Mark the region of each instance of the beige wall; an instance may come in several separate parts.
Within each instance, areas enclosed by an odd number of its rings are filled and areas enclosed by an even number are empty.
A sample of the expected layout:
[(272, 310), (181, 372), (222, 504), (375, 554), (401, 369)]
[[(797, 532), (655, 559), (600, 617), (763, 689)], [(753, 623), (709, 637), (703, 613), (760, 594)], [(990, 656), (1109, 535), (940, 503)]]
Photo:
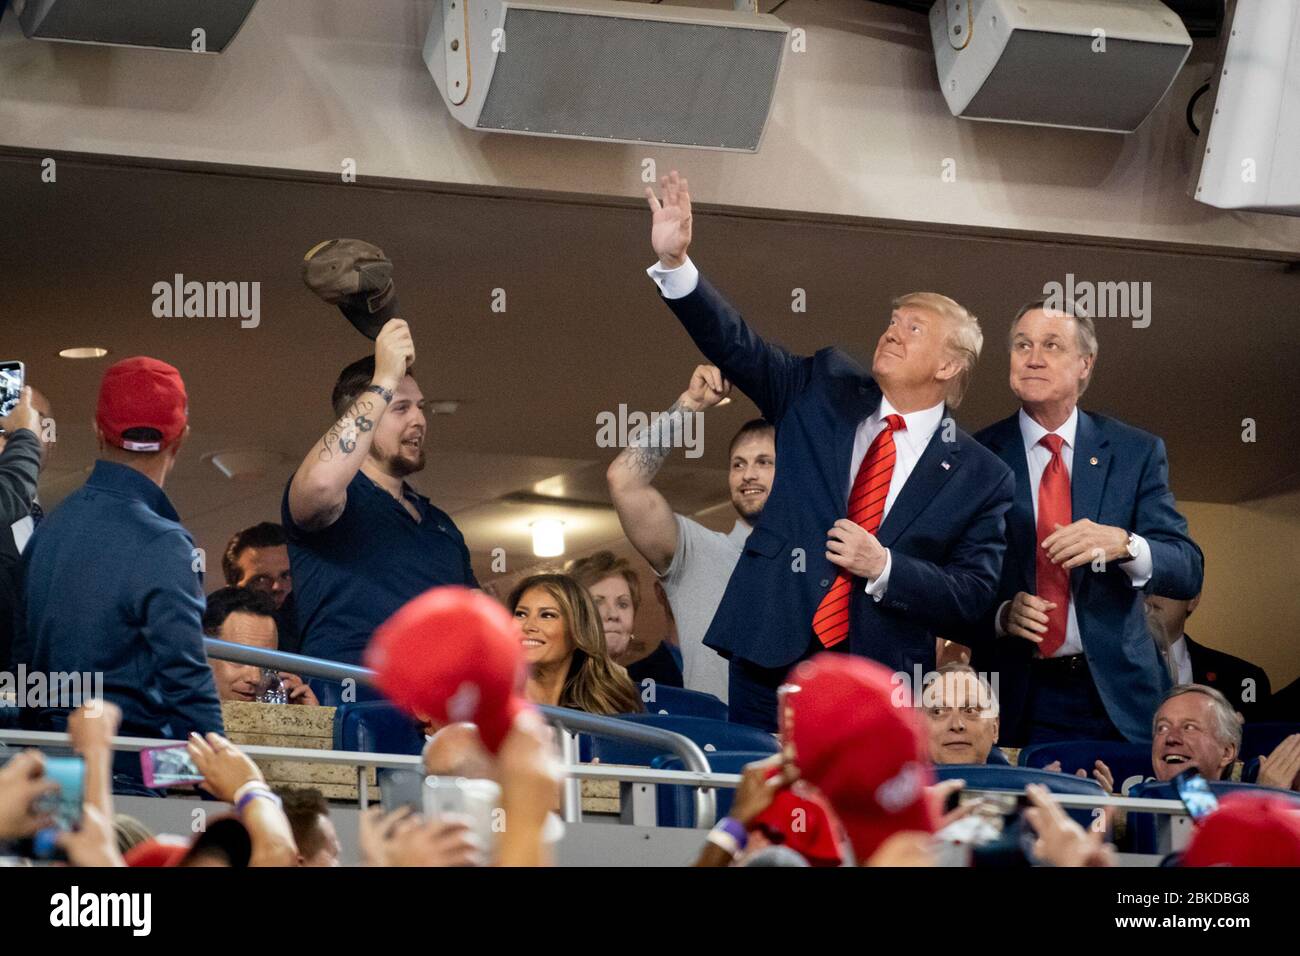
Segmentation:
[[(217, 56), (27, 41), (12, 15), (0, 20), (0, 145), (341, 173), (343, 160), (355, 159), (358, 175), (623, 197), (640, 196), (643, 158), (688, 172), (697, 200), (736, 207), (1272, 250), (1300, 250), (1300, 219), (1221, 211), (1188, 200), (1185, 191), (1196, 145), (1183, 117), (1188, 98), (1212, 71), (1214, 41), (1200, 41), (1163, 102), (1137, 133), (1128, 136), (964, 121), (952, 118), (939, 91), (926, 17), (862, 0), (788, 0), (777, 15), (806, 33), (806, 51), (788, 53), (761, 151), (756, 156), (486, 134), (465, 129), (450, 117), (421, 59), (421, 47), (434, 4), (428, 0), (262, 0), (226, 52)], [(955, 182), (940, 180), (945, 160), (955, 163)], [(730, 0), (700, 0), (699, 5), (730, 6)]]
[(1300, 491), (1241, 505), (1230, 505), (1182, 502), (1180, 508), (1189, 520), (1191, 534), (1205, 553), (1206, 567), (1202, 602), (1188, 623), (1187, 630), (1197, 641), (1247, 659), (1266, 669), (1274, 690), (1282, 688), (1300, 675)]

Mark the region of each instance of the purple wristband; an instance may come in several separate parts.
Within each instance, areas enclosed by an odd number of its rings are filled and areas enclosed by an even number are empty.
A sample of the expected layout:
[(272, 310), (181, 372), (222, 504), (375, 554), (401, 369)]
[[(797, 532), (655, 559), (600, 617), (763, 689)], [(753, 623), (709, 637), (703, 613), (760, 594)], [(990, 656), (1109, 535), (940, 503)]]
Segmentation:
[(743, 851), (747, 845), (748, 837), (748, 832), (744, 825), (732, 817), (725, 817), (715, 825), (715, 829), (727, 834), (736, 842), (737, 852)]
[(236, 812), (242, 814), (245, 808), (252, 800), (260, 797), (269, 799), (278, 806), (282, 806), (282, 802), (278, 796), (268, 789), (260, 788), (250, 790), (238, 802), (236, 806)]

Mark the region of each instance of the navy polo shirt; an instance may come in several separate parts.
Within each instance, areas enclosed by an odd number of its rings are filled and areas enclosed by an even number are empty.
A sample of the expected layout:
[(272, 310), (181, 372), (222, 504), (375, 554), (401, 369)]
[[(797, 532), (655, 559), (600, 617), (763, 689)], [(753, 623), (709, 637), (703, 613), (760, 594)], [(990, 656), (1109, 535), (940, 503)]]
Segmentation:
[(360, 470), (348, 485), (346, 506), (334, 524), (315, 532), (296, 526), (290, 513), (287, 484), (282, 502), (282, 522), (286, 532), (294, 585), (293, 595), (302, 654), (358, 665), (373, 632), (402, 605), (430, 588), (447, 584), (478, 588), (464, 538), (450, 517), (404, 483), (402, 492), (422, 516), (418, 523), (402, 504)]
[[(122, 735), (182, 739), (192, 732), (222, 732), (222, 714), (202, 641), (203, 591), (194, 543), (161, 487), (126, 465), (99, 460), (84, 486), (72, 494), (42, 522), (22, 555), (24, 612), (18, 616), (13, 658), (30, 672), (102, 675), (102, 695), (122, 710)], [(48, 701), (46, 707), (23, 710), (20, 722), (29, 728), (63, 730), (69, 701)], [(123, 751), (115, 763), (120, 772), (140, 772), (139, 756)]]

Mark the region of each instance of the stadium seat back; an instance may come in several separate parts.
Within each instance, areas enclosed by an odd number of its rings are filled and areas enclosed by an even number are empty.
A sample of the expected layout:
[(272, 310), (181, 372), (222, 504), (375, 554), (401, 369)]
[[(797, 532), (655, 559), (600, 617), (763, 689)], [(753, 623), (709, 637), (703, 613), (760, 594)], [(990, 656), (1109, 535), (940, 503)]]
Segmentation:
[[(1132, 812), (1127, 815), (1132, 852), (1149, 854), (1163, 852), (1157, 845), (1158, 835), (1157, 814)], [(1215, 796), (1221, 799), (1231, 793), (1270, 794), (1291, 801), (1300, 809), (1300, 794), (1252, 784), (1226, 781), (1212, 781), (1208, 784)], [(1134, 787), (1128, 795), (1135, 798), (1170, 800), (1180, 800), (1179, 796), (1173, 783), (1152, 780)]]
[(726, 704), (713, 695), (679, 688), (664, 686), (655, 686), (653, 690), (653, 699), (645, 702), (647, 712), (652, 714), (697, 717), (723, 721), (728, 720), (728, 709)]
[[(695, 826), (694, 788), (671, 785), (659, 785), (656, 793), (658, 821), (659, 826), (690, 827)], [(767, 752), (749, 751), (721, 751), (708, 754), (711, 770), (718, 773), (741, 773), (746, 765), (770, 756)], [(735, 794), (735, 788), (716, 789), (717, 819), (721, 819), (729, 813)], [(652, 766), (661, 769), (680, 771), (686, 769), (681, 759), (675, 756), (662, 756), (652, 761)]]
[(1032, 745), (1021, 750), (1018, 765), (1029, 768), (1041, 768), (1059, 759), (1062, 773), (1072, 775), (1082, 768), (1091, 777), (1095, 760), (1101, 759), (1111, 770), (1117, 795), (1127, 795), (1132, 787), (1152, 778), (1151, 748), (1147, 745), (1110, 741), (1084, 741), (1057, 742)]
[[(747, 751), (769, 754), (777, 752), (778, 744), (772, 735), (749, 726), (705, 718), (674, 715), (646, 714), (619, 715), (620, 720), (652, 726), (682, 735), (690, 739), (706, 752)], [(583, 734), (580, 738), (580, 760), (587, 762), (598, 758), (602, 763), (638, 766), (652, 766), (654, 758), (671, 753), (665, 748), (598, 736)]]
[(418, 755), (422, 752), (425, 740), (423, 729), (415, 720), (386, 701), (369, 701), (341, 705), (336, 710), (334, 726), (334, 746), (336, 750), (379, 753)]
[[(1104, 796), (1105, 792), (1095, 780), (1080, 778), (1076, 776), (1019, 766), (1010, 766), (965, 764), (967, 765), (942, 765), (934, 767), (938, 780), (963, 779), (968, 790), (993, 790), (1023, 793), (1028, 783), (1042, 784), (1054, 793)], [(1082, 826), (1090, 826), (1095, 814), (1089, 809), (1073, 809), (1066, 812)]]
[(1260, 756), (1268, 756), (1286, 737), (1300, 732), (1300, 724), (1288, 722), (1259, 722), (1243, 724), (1243, 735), (1242, 744), (1238, 759), (1245, 764)]

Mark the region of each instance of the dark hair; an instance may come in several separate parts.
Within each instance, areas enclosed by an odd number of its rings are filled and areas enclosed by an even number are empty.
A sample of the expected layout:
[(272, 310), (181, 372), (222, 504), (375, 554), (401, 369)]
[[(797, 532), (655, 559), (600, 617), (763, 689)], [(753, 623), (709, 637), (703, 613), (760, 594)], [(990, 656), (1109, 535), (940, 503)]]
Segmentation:
[(225, 621), (232, 613), (241, 612), (274, 618), (275, 610), (274, 602), (270, 595), (246, 588), (234, 587), (224, 587), (208, 595), (202, 622), (204, 632), (210, 636), (218, 634)]
[(346, 366), (340, 373), (333, 388), (331, 400), (335, 419), (340, 419), (371, 382), (375, 376), (376, 363), (373, 355), (369, 355)]
[(237, 586), (242, 575), (238, 562), (240, 555), (249, 548), (263, 548), (287, 545), (287, 541), (282, 525), (270, 522), (263, 522), (237, 532), (230, 540), (222, 556), (222, 569), (227, 585)]
[(290, 824), (300, 855), (310, 857), (318, 852), (324, 839), (320, 829), (319, 816), (329, 816), (328, 802), (317, 788), (293, 789), (286, 788), (275, 791), (282, 801), (282, 810)]
[(728, 450), (728, 458), (733, 453), (736, 446), (741, 440), (750, 435), (761, 433), (771, 432), (774, 436), (776, 426), (762, 418), (755, 418), (742, 425), (732, 438)]

